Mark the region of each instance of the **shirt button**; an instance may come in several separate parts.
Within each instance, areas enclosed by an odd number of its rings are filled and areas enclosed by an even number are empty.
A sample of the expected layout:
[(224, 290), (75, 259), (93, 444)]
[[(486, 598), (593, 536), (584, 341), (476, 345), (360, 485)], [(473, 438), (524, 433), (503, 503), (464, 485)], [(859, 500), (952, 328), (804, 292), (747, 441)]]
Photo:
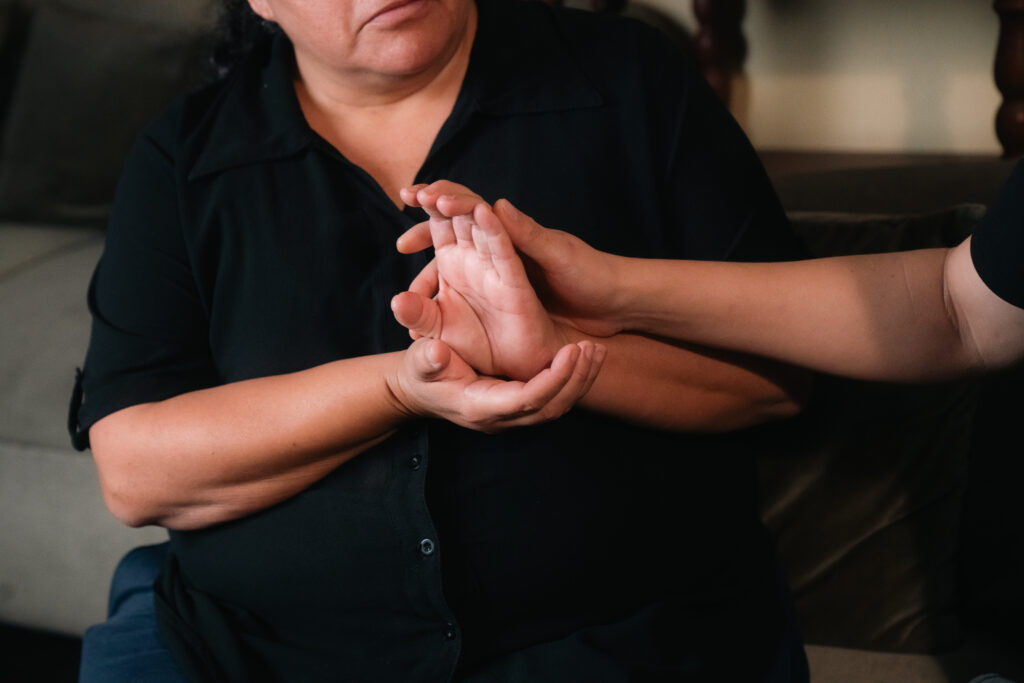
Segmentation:
[(447, 625), (447, 629), (445, 633), (445, 638), (448, 640), (454, 640), (456, 637), (456, 633), (455, 628), (453, 623), (449, 622)]
[(412, 470), (419, 470), (421, 466), (421, 456), (417, 455), (413, 455), (410, 460), (410, 466)]
[(426, 538), (420, 541), (419, 548), (421, 554), (425, 556), (429, 556), (433, 554), (435, 550), (435, 543), (432, 539)]

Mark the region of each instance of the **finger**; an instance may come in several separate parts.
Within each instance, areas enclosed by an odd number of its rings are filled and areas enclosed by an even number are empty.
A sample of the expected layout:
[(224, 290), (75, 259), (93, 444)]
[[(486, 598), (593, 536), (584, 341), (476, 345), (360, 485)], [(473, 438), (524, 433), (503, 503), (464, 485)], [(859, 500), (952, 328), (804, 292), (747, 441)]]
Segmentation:
[(475, 205), (484, 201), (481, 197), (464, 186), (447, 180), (438, 180), (426, 187), (420, 198), (428, 197), (434, 208), (448, 217), (466, 213), (470, 213)]
[(515, 247), (529, 255), (534, 248), (538, 246), (537, 241), (543, 238), (542, 227), (525, 214), (521, 212), (506, 199), (500, 199), (494, 205), (494, 212), (501, 222)]
[(579, 350), (574, 363), (568, 365), (568, 359), (571, 355), (561, 358), (557, 355), (550, 368), (557, 373), (563, 372), (563, 368), (556, 368), (556, 363), (566, 362), (570, 373), (568, 378), (554, 396), (531, 415), (524, 415), (515, 421), (515, 426), (525, 426), (555, 419), (565, 414), (583, 397), (588, 393), (602, 366), (606, 355), (606, 348), (602, 345), (585, 340), (576, 344), (568, 345), (558, 352), (561, 354), (572, 346), (576, 346)]
[(525, 286), (528, 280), (522, 261), (516, 251), (504, 225), (489, 207), (484, 205), (478, 207), (474, 212), (474, 217), (482, 233), (486, 236), (487, 249), (491, 260), (502, 282), (517, 283)]
[(593, 359), (589, 369), (588, 375), (581, 393), (580, 398), (586, 395), (592, 387), (598, 376), (605, 360), (607, 356), (607, 347), (602, 344), (594, 343), (594, 350)]
[(438, 304), (434, 300), (407, 290), (392, 298), (391, 307), (396, 320), (410, 331), (426, 337), (439, 337), (441, 329), (441, 316)]
[(544, 406), (539, 410), (536, 416), (536, 421), (540, 422), (557, 418), (569, 411), (588, 391), (596, 374), (593, 370), (597, 362), (596, 345), (587, 339), (574, 345), (581, 349), (576, 361), (571, 368), (571, 373), (569, 378), (557, 394)]
[(425, 339), (413, 343), (408, 350), (409, 362), (416, 379), (420, 381), (433, 382), (443, 379), (444, 374), (451, 364), (452, 353), (449, 347), (439, 340)]
[(583, 352), (582, 348), (576, 344), (569, 344), (558, 351), (552, 361), (551, 365), (540, 372), (524, 384), (521, 389), (521, 398), (522, 408), (519, 415), (527, 418), (549, 404), (564, 388), (568, 382), (572, 379), (575, 367)]
[(448, 218), (437, 209), (437, 201), (441, 194), (434, 188), (434, 184), (429, 185), (421, 185), (417, 191), (415, 199), (417, 205), (425, 211), (431, 218), (445, 219)]
[(499, 380), (492, 378), (475, 383), (467, 388), (466, 397), (475, 408), (478, 415), (488, 415), (488, 419), (473, 422), (487, 422), (488, 428), (522, 426), (540, 421), (531, 422), (527, 420), (553, 399), (569, 380), (580, 351), (578, 346), (571, 344), (559, 350), (551, 364), (527, 382)]
[(398, 252), (405, 254), (413, 254), (432, 246), (430, 231), (429, 221), (425, 221), (415, 225), (410, 228), (397, 239), (396, 246)]
[(428, 222), (432, 242), (436, 251), (457, 243), (457, 236), (453, 229), (452, 220), (442, 216), (440, 218), (434, 217)]
[(454, 195), (475, 198), (474, 204), (481, 199), (464, 187), (448, 181), (442, 180), (430, 184), (419, 186), (416, 196), (416, 200), (419, 206), (432, 216), (441, 217), (450, 217), (457, 214), (444, 214), (438, 206), (438, 201), (445, 195)]
[(408, 288), (409, 291), (428, 298), (435, 296), (439, 290), (439, 278), (436, 259), (432, 259), (411, 282)]
[(417, 197), (419, 190), (427, 186), (424, 184), (415, 184), (399, 189), (400, 197), (407, 206), (415, 207), (419, 207), (419, 203)]
[(451, 223), (458, 246), (462, 248), (474, 249), (472, 230), (473, 226), (473, 218), (469, 215), (464, 214), (457, 215), (451, 219)]
[(450, 193), (439, 195), (436, 201), (437, 210), (444, 215), (451, 217), (458, 215), (471, 213), (477, 205), (486, 204), (483, 199), (474, 193), (468, 191), (463, 193)]
[(472, 224), (472, 240), (478, 256), (484, 263), (491, 264), (492, 257), (488, 246), (487, 237), (480, 225), (474, 220)]

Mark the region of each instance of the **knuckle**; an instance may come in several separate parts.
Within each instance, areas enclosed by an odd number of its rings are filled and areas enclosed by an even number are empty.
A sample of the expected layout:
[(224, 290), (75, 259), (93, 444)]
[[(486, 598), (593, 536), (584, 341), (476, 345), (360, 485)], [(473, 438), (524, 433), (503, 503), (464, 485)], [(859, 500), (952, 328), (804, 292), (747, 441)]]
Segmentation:
[(531, 399), (527, 400), (523, 400), (519, 405), (518, 414), (525, 415), (534, 414), (542, 410), (543, 406), (539, 404), (536, 400)]

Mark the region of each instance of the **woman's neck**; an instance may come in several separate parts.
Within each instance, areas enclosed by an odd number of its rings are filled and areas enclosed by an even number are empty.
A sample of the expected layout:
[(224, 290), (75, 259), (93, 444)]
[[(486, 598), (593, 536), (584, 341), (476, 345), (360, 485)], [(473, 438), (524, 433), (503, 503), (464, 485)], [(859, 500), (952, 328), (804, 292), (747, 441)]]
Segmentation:
[(296, 55), (298, 70), (295, 86), (299, 102), (310, 127), (353, 163), (361, 167), (375, 179), (396, 206), (402, 206), (398, 190), (413, 182), (442, 126), (454, 107), (466, 73), (476, 27), (476, 10), (474, 5), (462, 36), (435, 67), (405, 76), (385, 78), (358, 73), (326, 72), (315, 63), (303, 62), (300, 55)]

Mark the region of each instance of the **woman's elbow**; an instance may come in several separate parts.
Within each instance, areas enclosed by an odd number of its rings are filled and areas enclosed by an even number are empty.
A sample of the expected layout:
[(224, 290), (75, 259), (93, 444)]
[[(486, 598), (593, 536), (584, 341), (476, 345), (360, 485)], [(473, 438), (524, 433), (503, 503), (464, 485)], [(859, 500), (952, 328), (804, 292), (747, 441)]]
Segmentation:
[(114, 463), (118, 458), (102, 447), (93, 444), (93, 454), (98, 470), (100, 486), (104, 501), (108, 509), (117, 520), (130, 527), (138, 527), (160, 523), (158, 517), (137, 481), (133, 482), (131, 476)]
[(123, 410), (99, 420), (88, 432), (94, 461), (97, 468), (100, 487), (107, 508), (115, 518), (128, 526), (135, 527), (158, 524), (160, 520), (147, 487), (140, 477), (138, 455), (131, 446), (132, 440), (126, 428)]
[(147, 506), (129, 493), (121, 486), (108, 483), (101, 477), (101, 488), (105, 504), (112, 515), (120, 522), (130, 527), (140, 527), (159, 523), (158, 517), (146, 508)]

